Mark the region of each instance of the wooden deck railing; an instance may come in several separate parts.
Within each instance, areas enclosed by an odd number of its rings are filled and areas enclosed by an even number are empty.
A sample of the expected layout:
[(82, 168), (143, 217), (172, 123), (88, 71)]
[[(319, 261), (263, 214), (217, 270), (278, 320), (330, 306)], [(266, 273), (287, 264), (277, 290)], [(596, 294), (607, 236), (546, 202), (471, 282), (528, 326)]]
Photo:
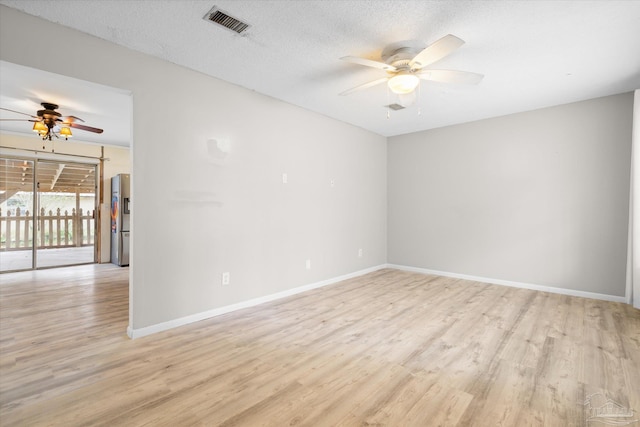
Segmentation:
[[(37, 248), (58, 248), (94, 245), (95, 211), (90, 210), (84, 213), (82, 209), (62, 212), (58, 207), (55, 213), (50, 210), (47, 215), (45, 209), (41, 209), (39, 217), (35, 220), (36, 224)], [(23, 213), (18, 207), (13, 215), (10, 210), (3, 214), (0, 208), (0, 250), (21, 250), (33, 248), (34, 228), (34, 219), (28, 210)]]

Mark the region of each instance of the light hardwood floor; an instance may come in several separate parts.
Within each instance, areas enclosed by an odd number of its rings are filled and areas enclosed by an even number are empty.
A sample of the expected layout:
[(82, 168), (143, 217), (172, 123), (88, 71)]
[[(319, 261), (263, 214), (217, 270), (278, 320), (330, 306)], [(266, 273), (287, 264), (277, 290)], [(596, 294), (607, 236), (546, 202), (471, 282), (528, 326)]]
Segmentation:
[(584, 400), (597, 391), (621, 405), (640, 412), (640, 312), (626, 305), (386, 269), (288, 298), (131, 341), (125, 335), (128, 319), (128, 269), (100, 264), (61, 269), (0, 275), (0, 426), (60, 425), (151, 426), (256, 426), (260, 425), (349, 426), (365, 425), (404, 426), (470, 425), (485, 426), (579, 426), (600, 424), (587, 423)]

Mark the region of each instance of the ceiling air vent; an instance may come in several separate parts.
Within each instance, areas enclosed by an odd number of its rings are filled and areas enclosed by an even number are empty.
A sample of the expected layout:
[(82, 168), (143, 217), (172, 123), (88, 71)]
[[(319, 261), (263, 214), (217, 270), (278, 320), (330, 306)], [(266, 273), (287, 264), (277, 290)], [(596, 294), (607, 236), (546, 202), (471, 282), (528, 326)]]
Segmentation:
[(215, 5), (203, 18), (204, 19), (222, 26), (236, 33), (241, 34), (250, 27), (250, 25), (235, 18), (231, 16), (225, 12), (221, 10)]
[(401, 110), (405, 108), (405, 107), (399, 104), (395, 103), (387, 105), (385, 105), (384, 108), (388, 108), (395, 111)]

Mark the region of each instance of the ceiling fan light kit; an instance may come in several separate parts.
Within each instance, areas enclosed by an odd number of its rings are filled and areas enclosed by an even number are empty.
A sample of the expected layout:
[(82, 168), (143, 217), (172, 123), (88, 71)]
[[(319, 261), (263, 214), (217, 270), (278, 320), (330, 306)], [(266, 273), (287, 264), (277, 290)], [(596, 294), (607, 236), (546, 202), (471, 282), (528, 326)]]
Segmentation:
[(391, 44), (384, 48), (381, 55), (382, 62), (369, 59), (351, 56), (346, 56), (339, 59), (349, 62), (382, 70), (388, 73), (387, 77), (369, 82), (344, 91), (339, 95), (346, 95), (375, 86), (382, 83), (386, 82), (389, 90), (398, 95), (400, 100), (400, 104), (406, 107), (413, 104), (416, 98), (415, 91), (420, 86), (420, 80), (428, 80), (449, 83), (457, 83), (478, 84), (482, 79), (484, 75), (462, 71), (425, 69), (430, 65), (445, 57), (464, 44), (463, 40), (450, 34), (443, 37), (425, 48), (422, 42), (414, 40), (404, 41)]
[(62, 127), (59, 132), (60, 136), (66, 137), (65, 138), (65, 140), (71, 137), (72, 137), (72, 133), (69, 127)]
[(43, 122), (37, 121), (35, 121), (32, 130), (37, 133), (41, 135), (42, 135), (48, 132), (48, 128)]
[(399, 95), (412, 93), (416, 88), (420, 82), (419, 78), (414, 74), (407, 71), (402, 71), (392, 77), (388, 81), (388, 86), (391, 91)]
[(62, 127), (58, 133), (58, 135), (56, 135), (54, 128), (50, 128), (43, 122), (39, 121), (35, 121), (32, 130), (37, 133), (41, 136), (43, 140), (51, 140), (53, 136), (59, 137), (58, 136), (66, 138), (65, 140), (73, 136), (70, 127)]

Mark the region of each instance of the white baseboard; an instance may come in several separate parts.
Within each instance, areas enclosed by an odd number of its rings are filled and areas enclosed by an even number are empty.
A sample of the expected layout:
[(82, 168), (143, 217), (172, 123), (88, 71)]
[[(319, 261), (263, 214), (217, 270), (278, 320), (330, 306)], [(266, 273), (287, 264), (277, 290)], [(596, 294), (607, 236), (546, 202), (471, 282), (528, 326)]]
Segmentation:
[(461, 274), (407, 266), (392, 264), (383, 264), (326, 280), (305, 285), (273, 294), (202, 312), (142, 328), (134, 329), (129, 325), (127, 329), (128, 336), (133, 339), (142, 337), (174, 328), (210, 318), (227, 313), (254, 306), (325, 286), (373, 272), (384, 268), (388, 268), (425, 274), (456, 278), (479, 282), (513, 287), (600, 300), (625, 303), (625, 296), (617, 296), (539, 285)]
[(143, 337), (152, 334), (185, 325), (227, 313), (261, 304), (294, 295), (303, 292), (329, 285), (376, 271), (386, 267), (386, 265), (379, 265), (337, 277), (305, 285), (269, 295), (252, 299), (227, 306), (221, 307), (153, 325), (141, 328), (133, 329), (130, 324), (127, 328), (127, 334), (132, 339)]
[(620, 302), (625, 303), (627, 299), (623, 296), (618, 296), (581, 291), (563, 288), (554, 287), (497, 279), (460, 274), (414, 267), (392, 264), (387, 264), (386, 267), (405, 271), (416, 272), (425, 274), (442, 276), (486, 283), (526, 289), (580, 297), (615, 302)]

